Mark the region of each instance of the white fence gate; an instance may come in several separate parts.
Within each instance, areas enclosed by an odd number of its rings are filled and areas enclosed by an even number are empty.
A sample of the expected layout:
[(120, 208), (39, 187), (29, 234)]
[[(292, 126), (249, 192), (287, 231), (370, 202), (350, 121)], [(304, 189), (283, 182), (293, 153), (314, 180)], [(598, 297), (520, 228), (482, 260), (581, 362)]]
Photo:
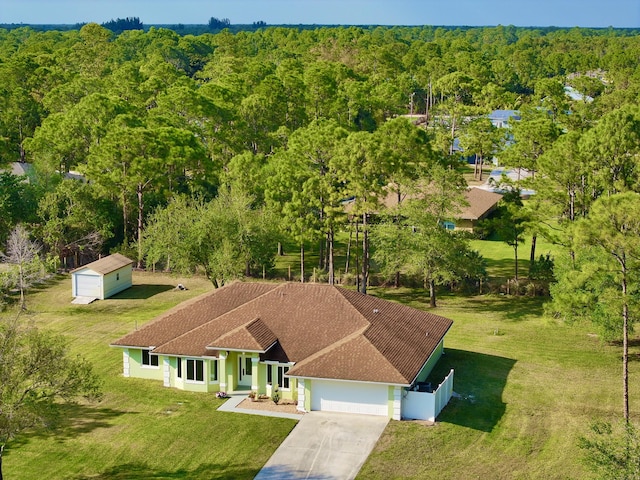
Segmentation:
[(454, 370), (453, 368), (437, 389), (432, 392), (409, 391), (403, 393), (402, 404), (402, 419), (410, 419), (434, 421), (439, 414), (449, 401), (453, 393)]

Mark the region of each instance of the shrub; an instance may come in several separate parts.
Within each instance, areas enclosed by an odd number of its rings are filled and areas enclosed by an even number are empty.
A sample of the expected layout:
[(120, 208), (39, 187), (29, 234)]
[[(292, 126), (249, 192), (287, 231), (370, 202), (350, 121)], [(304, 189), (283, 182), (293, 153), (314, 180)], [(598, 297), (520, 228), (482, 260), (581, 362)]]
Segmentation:
[(280, 395), (279, 386), (277, 385), (275, 385), (272, 391), (272, 393), (271, 398), (274, 403), (277, 404), (279, 403), (281, 397)]
[(529, 278), (533, 280), (538, 280), (548, 282), (554, 282), (554, 261), (551, 257), (549, 253), (545, 255), (540, 255), (538, 260), (531, 265), (529, 269)]

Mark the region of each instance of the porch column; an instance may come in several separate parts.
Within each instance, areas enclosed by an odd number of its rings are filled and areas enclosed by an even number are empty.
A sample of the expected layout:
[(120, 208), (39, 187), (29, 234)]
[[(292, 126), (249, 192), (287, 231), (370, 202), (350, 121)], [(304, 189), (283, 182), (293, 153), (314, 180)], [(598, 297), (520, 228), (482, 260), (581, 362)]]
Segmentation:
[(402, 400), (401, 387), (395, 385), (393, 392), (393, 407), (392, 420), (401, 420), (401, 406)]
[(251, 375), (252, 381), (251, 390), (258, 393), (259, 385), (258, 371), (259, 361), (259, 357), (255, 356), (251, 358)]
[(226, 366), (227, 354), (228, 353), (220, 351), (219, 354), (219, 369), (218, 373), (219, 383), (219, 387), (220, 391), (227, 392), (227, 376), (226, 372), (227, 370)]

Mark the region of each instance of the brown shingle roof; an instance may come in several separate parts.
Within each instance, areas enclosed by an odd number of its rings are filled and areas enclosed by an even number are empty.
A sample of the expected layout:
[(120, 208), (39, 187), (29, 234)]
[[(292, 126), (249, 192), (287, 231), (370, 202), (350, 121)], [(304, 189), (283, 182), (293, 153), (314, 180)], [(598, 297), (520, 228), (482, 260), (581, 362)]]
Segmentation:
[(332, 347), (312, 358), (295, 365), (289, 370), (288, 375), (310, 378), (323, 378), (372, 382), (380, 382), (396, 384), (408, 384), (412, 381), (406, 378), (396, 370), (386, 357), (363, 335), (357, 335), (345, 342)]
[(239, 350), (264, 352), (276, 343), (278, 339), (265, 323), (260, 319), (256, 319), (250, 323), (243, 325), (211, 342), (206, 348), (219, 350), (226, 349), (234, 349)]
[(366, 295), (329, 285), (288, 283), (283, 284), (235, 283), (209, 293), (182, 305), (140, 330), (118, 340), (112, 345), (129, 346), (155, 346), (154, 354), (212, 356), (215, 350), (229, 349), (259, 351), (262, 359), (296, 362), (288, 373), (293, 376), (353, 380), (403, 384), (410, 384), (452, 324), (449, 319)]
[[(453, 215), (457, 218), (467, 220), (475, 220), (482, 219), (493, 210), (502, 197), (502, 195), (491, 191), (475, 187), (470, 187), (465, 192), (465, 197), (466, 205), (461, 205), (459, 213)], [(387, 209), (394, 209), (398, 207), (398, 199), (397, 192), (389, 191), (385, 197), (381, 200), (382, 206)], [(401, 202), (412, 200), (420, 198), (418, 194), (413, 193), (409, 194), (405, 193), (401, 195)], [(354, 205), (353, 201), (345, 202), (345, 212), (351, 213)]]
[[(120, 346), (148, 347), (153, 346), (159, 347), (192, 331), (231, 310), (277, 287), (277, 285), (262, 283), (246, 283), (242, 288), (234, 289), (227, 287), (203, 294), (179, 305), (159, 316), (154, 321), (135, 331), (115, 341), (111, 345)], [(206, 351), (205, 343), (200, 350), (203, 355)]]
[(437, 315), (349, 290), (340, 290), (350, 302), (371, 324), (365, 332), (365, 337), (381, 352), (394, 368), (411, 383), (426, 360), (436, 348), (451, 326), (452, 320)]
[(483, 218), (495, 208), (497, 204), (501, 199), (503, 195), (490, 191), (474, 187), (467, 190), (466, 195), (466, 199), (468, 203), (467, 207), (462, 209), (462, 212), (458, 215), (460, 219), (471, 220), (477, 220)]
[(134, 261), (118, 253), (116, 253), (75, 269), (70, 273), (74, 273), (84, 269), (89, 269), (94, 271), (103, 275), (113, 272), (125, 266), (131, 265)]

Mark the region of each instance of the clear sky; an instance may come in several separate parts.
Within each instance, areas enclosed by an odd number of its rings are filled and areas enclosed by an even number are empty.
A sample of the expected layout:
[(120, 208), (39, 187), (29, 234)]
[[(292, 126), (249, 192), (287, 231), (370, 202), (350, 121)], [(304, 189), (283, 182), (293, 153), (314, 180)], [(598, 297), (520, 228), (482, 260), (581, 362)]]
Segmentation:
[(0, 0), (0, 23), (65, 24), (92, 22), (102, 23), (116, 18), (137, 17), (145, 24), (206, 24), (211, 17), (228, 18), (232, 24), (250, 23), (261, 20), (269, 24), (442, 25), (490, 26), (495, 25), (581, 27), (640, 27), (640, 0)]

